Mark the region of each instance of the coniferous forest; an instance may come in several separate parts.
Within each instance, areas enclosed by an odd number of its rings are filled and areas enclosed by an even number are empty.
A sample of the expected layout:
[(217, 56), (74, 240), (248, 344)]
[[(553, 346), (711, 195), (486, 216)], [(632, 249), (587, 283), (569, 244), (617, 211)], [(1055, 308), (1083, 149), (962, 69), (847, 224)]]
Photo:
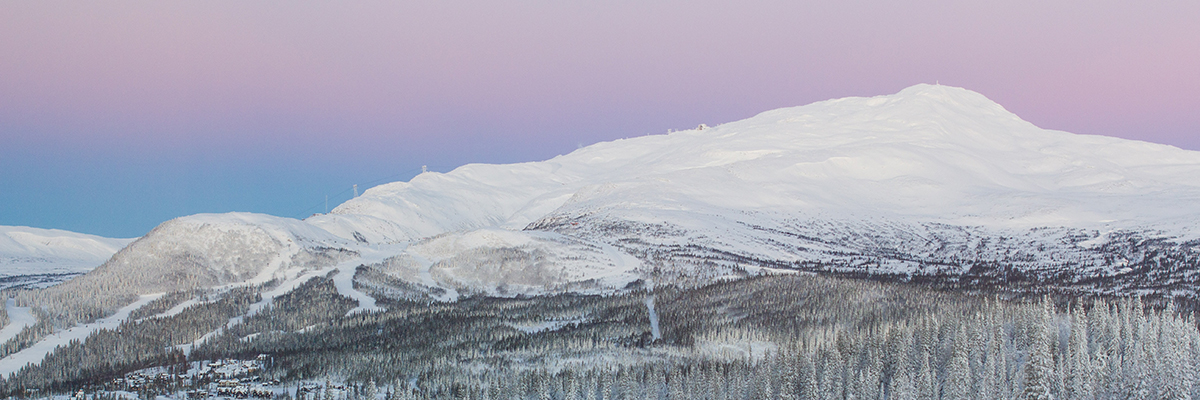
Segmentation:
[[(1186, 399), (1200, 396), (1200, 331), (1190, 312), (1182, 312), (1168, 301), (1149, 302), (1139, 298), (1007, 297), (994, 294), (936, 290), (919, 286), (789, 273), (732, 280), (699, 287), (634, 288), (606, 296), (569, 294), (513, 298), (471, 297), (452, 302), (379, 296), (386, 311), (349, 313), (356, 302), (338, 294), (330, 277), (316, 278), (272, 302), (270, 308), (246, 313), (266, 287), (168, 294), (144, 306), (116, 330), (104, 330), (60, 348), (39, 365), (27, 367), (0, 383), (6, 395), (34, 397), (51, 392), (100, 397), (106, 384), (132, 371), (155, 366), (179, 371), (204, 360), (271, 360), (254, 378), (276, 383), (269, 395), (310, 400), (367, 399), (1139, 399)], [(181, 384), (141, 387), (142, 395), (197, 395), (216, 383), (193, 379)], [(169, 316), (161, 312), (187, 301), (195, 304)]]

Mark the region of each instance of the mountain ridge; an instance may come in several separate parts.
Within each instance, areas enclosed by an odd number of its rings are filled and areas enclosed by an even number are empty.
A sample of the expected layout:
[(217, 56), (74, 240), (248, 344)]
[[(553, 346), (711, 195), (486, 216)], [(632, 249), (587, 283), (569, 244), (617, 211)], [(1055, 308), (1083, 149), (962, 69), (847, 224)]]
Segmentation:
[[(1070, 282), (1115, 278), (1131, 263), (1147, 259), (1143, 243), (1155, 243), (1155, 249), (1189, 261), (1200, 233), (1188, 223), (1200, 215), (1200, 153), (1150, 143), (1040, 129), (975, 91), (938, 85), (916, 85), (893, 95), (845, 98), (763, 112), (751, 118), (710, 127), (598, 143), (546, 161), (499, 165), (468, 164), (446, 173), (423, 173), (409, 181), (379, 185), (325, 213), (301, 221), (246, 213), (208, 214), (178, 218), (163, 226), (195, 226), (215, 233), (246, 226), (258, 239), (243, 242), (157, 230), (129, 246), (186, 246), (178, 261), (154, 262), (162, 276), (173, 274), (172, 267), (230, 273), (226, 279), (182, 279), (154, 291), (307, 277), (299, 271), (347, 268), (356, 262), (432, 293), (505, 295), (575, 290), (594, 291), (617, 290), (638, 279), (663, 283), (752, 274), (779, 269), (955, 277), (979, 271), (994, 280), (1001, 266)], [(141, 265), (158, 256), (131, 250), (120, 253), (107, 264)], [(1160, 283), (1194, 284), (1187, 265), (1172, 269)], [(434, 243), (458, 243), (487, 243), (456, 248), (458, 252), (428, 252)], [(253, 243), (275, 243), (265, 253), (251, 257)], [(1129, 245), (1111, 244), (1132, 237), (1142, 238)], [(148, 268), (132, 268), (130, 273), (150, 273)]]
[(17, 226), (0, 226), (0, 279), (5, 287), (33, 285), (52, 285), (67, 277), (84, 273), (104, 262), (135, 239), (116, 239), (55, 229), (47, 229)]

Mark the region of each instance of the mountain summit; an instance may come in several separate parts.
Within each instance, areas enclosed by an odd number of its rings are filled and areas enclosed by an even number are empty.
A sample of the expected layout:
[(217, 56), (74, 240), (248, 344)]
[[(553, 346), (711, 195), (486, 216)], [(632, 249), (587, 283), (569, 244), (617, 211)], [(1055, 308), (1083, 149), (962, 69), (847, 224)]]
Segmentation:
[(705, 204), (747, 210), (890, 214), (974, 224), (1093, 226), (1138, 225), (1192, 215), (1199, 209), (1180, 205), (1181, 198), (1195, 198), (1200, 182), (1200, 153), (1148, 143), (1038, 129), (976, 92), (947, 86), (917, 85), (890, 96), (839, 99), (766, 112), (751, 118), (710, 128), (600, 143), (544, 162), (503, 165), (468, 165), (445, 174), (427, 173), (408, 181), (382, 185), (309, 222), (349, 238), (350, 227), (377, 241), (406, 241), (452, 231), (491, 227), (517, 229), (560, 208), (591, 185), (638, 186), (654, 198), (663, 189)]

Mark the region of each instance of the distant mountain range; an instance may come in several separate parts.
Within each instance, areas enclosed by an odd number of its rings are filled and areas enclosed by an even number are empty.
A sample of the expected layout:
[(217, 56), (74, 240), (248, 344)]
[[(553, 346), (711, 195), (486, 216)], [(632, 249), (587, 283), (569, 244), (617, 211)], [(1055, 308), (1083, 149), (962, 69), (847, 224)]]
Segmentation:
[(0, 226), (0, 288), (18, 286), (35, 286), (55, 284), (64, 279), (84, 273), (107, 261), (115, 253), (135, 239), (114, 239), (60, 230), (10, 226)]
[[(128, 293), (139, 294), (244, 283), (293, 282), (336, 269), (344, 272), (339, 288), (369, 309), (373, 298), (387, 294), (445, 299), (475, 293), (507, 296), (565, 291), (602, 292), (646, 284), (702, 282), (772, 270), (820, 271), (964, 285), (1041, 286), (1118, 293), (1149, 292), (1195, 296), (1200, 265), (1200, 152), (1145, 142), (1040, 129), (976, 92), (948, 86), (916, 85), (893, 95), (840, 99), (769, 111), (735, 123), (595, 144), (546, 161), (501, 165), (468, 164), (447, 173), (423, 173), (410, 181), (380, 185), (324, 214), (300, 220), (245, 213), (195, 215), (168, 221), (124, 249), (90, 274), (97, 281), (119, 280)], [(95, 264), (124, 241), (93, 238), (97, 251), (70, 259)]]

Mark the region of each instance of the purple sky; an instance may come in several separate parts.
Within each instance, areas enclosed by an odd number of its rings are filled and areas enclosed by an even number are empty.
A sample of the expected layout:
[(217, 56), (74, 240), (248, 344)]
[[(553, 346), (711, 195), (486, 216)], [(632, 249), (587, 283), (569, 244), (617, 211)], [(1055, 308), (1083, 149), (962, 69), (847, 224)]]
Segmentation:
[(147, 1), (88, 2), (0, 1), (0, 225), (25, 225), (125, 237), (139, 236), (166, 219), (199, 212), (251, 211), (298, 217), (322, 211), (325, 194), (343, 202), (350, 184), (409, 179), (422, 164), (442, 172), (468, 162), (513, 162), (545, 159), (594, 142), (741, 119), (766, 110), (843, 96), (889, 94), (913, 84), (938, 82), (979, 91), (1032, 123), (1046, 128), (1147, 140), (1200, 151), (1200, 3), (1194, 2), (1009, 1), (986, 4), (956, 1), (880, 2), (515, 1), (343, 2)]

